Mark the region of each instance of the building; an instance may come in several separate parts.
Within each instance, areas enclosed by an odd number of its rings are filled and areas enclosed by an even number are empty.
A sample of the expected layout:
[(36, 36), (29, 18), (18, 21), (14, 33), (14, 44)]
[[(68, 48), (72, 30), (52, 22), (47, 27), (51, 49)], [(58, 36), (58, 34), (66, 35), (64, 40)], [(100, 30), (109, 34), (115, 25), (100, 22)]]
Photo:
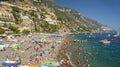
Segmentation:
[(35, 2), (41, 2), (41, 0), (32, 0)]
[(46, 15), (45, 22), (46, 20), (49, 24), (53, 24), (56, 25), (56, 23), (57, 25), (56, 20), (53, 20), (50, 15)]

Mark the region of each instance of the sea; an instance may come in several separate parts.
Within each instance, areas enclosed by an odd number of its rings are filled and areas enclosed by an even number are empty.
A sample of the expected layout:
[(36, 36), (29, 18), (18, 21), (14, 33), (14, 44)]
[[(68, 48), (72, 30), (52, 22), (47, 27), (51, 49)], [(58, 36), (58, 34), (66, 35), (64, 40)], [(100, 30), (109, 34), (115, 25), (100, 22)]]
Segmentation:
[[(68, 51), (72, 53), (71, 57), (70, 55), (72, 63), (76, 65), (76, 67), (120, 67), (120, 36), (116, 36), (115, 37), (116, 33), (86, 33), (82, 34), (73, 34), (69, 36), (76, 40), (80, 40), (77, 42), (72, 42), (71, 41), (72, 45), (69, 49)], [(101, 43), (100, 40), (103, 40), (106, 39), (110, 41), (110, 43), (106, 44)], [(85, 39), (85, 43), (84, 41)]]

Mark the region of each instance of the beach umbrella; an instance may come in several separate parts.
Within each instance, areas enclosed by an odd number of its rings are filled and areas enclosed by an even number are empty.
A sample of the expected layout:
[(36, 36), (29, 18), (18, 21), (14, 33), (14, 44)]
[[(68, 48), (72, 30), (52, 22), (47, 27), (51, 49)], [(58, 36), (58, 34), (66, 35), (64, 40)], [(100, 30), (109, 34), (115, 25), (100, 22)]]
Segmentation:
[(19, 49), (20, 47), (16, 45), (10, 47), (14, 49)]
[(3, 62), (2, 65), (8, 67), (13, 67), (11, 66), (16, 67), (17, 67), (17, 64), (15, 63), (7, 63)]
[(42, 65), (39, 67), (47, 67), (49, 66)]
[(43, 65), (47, 66), (50, 67), (48, 66), (53, 67), (58, 67), (59, 65), (59, 63), (57, 62), (44, 62)]
[(36, 65), (30, 65), (30, 67), (39, 67)]
[(52, 64), (52, 62), (45, 62), (42, 64), (49, 65), (47, 64)]
[(22, 66), (24, 65), (20, 65), (17, 67), (31, 67), (27, 65)]

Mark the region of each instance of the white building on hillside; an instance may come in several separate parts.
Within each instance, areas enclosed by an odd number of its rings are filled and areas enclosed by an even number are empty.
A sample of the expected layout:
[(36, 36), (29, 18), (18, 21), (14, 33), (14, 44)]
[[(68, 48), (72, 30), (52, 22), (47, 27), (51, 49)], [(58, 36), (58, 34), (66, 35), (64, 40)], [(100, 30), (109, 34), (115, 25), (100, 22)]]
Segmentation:
[(50, 15), (46, 15), (45, 22), (46, 20), (49, 24), (53, 24), (56, 25), (57, 23), (57, 21), (52, 19)]

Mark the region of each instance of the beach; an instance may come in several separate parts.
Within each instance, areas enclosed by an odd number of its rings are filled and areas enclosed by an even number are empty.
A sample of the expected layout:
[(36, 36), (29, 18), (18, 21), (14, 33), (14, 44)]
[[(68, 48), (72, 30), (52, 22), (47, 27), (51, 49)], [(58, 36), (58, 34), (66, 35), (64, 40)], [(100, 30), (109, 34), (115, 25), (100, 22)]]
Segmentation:
[[(38, 67), (42, 67), (42, 65), (45, 65), (45, 62), (49, 62), (54, 63), (54, 65), (62, 66), (66, 66), (70, 67), (70, 60), (66, 58), (67, 57), (63, 55), (65, 54), (61, 54), (65, 52), (61, 52), (63, 48), (65, 51), (65, 47), (64, 49), (66, 43), (64, 42), (68, 41), (66, 39), (66, 35), (58, 34), (32, 34), (30, 35), (24, 35), (16, 36), (12, 36), (8, 38), (4, 38), (3, 41), (6, 46), (5, 51), (0, 51), (0, 56), (1, 54), (0, 61), (0, 66), (2, 66), (2, 63), (5, 61), (18, 61), (20, 62), (15, 62), (20, 66), (28, 65), (26, 66), (36, 65)], [(17, 46), (17, 48), (14, 47)]]
[(72, 63), (71, 56), (72, 53), (68, 51), (72, 45), (70, 41), (73, 41), (72, 38), (71, 39), (69, 35), (65, 35), (64, 38), (63, 42), (64, 40), (64, 42), (60, 49), (59, 48), (58, 60), (64, 60), (64, 64), (63, 62), (64, 65), (68, 65), (68, 67), (76, 67), (76, 65)]

